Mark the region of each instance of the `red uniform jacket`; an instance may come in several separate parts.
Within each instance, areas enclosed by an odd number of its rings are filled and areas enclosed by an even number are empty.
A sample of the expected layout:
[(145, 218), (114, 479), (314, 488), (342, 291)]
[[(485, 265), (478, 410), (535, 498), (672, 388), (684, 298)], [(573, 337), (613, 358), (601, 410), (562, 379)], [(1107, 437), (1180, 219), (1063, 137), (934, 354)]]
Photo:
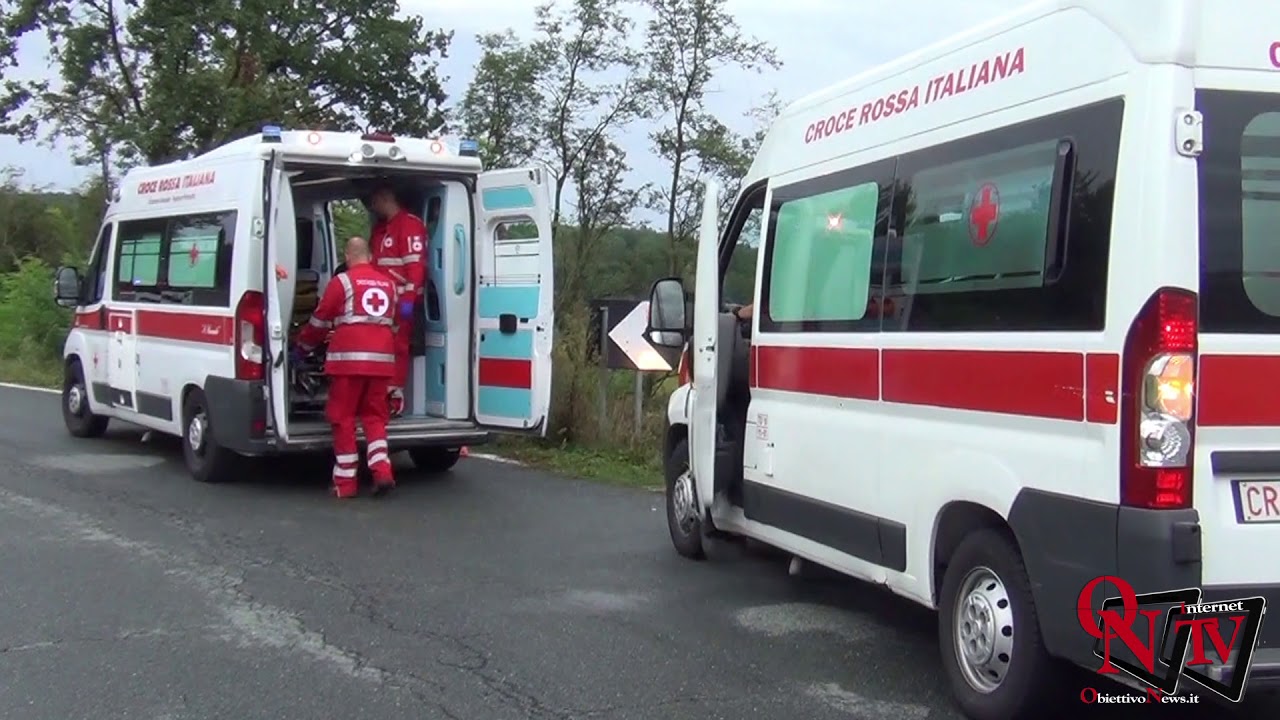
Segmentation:
[(375, 265), (395, 281), (397, 291), (402, 299), (417, 299), (424, 290), (428, 236), (426, 227), (420, 218), (406, 211), (402, 210), (388, 220), (378, 222), (373, 228), (370, 239)]
[(319, 344), (331, 330), (325, 365), (325, 374), (373, 377), (392, 377), (394, 369), (394, 339), (397, 293), (390, 279), (371, 264), (359, 264), (338, 275), (329, 282), (313, 315), (298, 337), (298, 346), (304, 350), (310, 350)]

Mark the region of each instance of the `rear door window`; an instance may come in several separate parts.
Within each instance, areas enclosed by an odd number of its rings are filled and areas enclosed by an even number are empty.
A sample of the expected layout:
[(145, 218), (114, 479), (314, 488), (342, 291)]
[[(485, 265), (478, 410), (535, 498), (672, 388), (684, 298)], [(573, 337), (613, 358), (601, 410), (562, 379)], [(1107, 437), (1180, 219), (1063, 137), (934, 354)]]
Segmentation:
[(1234, 91), (1200, 90), (1196, 104), (1204, 115), (1205, 151), (1199, 162), (1201, 281), (1201, 325), (1205, 332), (1234, 333), (1280, 333), (1280, 95)]

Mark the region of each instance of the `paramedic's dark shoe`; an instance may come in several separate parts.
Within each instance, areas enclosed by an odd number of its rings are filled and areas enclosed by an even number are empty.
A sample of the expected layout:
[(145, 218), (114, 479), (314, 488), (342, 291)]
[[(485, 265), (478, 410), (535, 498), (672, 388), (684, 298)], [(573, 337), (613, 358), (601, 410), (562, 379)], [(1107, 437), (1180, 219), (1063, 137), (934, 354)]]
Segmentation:
[(355, 498), (358, 494), (358, 483), (354, 483), (339, 485), (333, 485), (330, 490), (331, 495), (337, 498), (342, 499)]
[(383, 497), (396, 487), (394, 480), (386, 479), (378, 479), (374, 478), (372, 493), (374, 497)]

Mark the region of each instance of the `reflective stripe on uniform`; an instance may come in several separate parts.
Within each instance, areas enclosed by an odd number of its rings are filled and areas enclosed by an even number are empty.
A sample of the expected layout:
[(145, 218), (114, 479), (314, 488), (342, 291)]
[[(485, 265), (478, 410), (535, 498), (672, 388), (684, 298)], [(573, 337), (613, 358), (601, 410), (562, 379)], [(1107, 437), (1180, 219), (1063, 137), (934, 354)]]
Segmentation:
[(391, 326), (395, 323), (391, 317), (355, 316), (343, 316), (335, 319), (334, 324), (339, 326), (343, 325), (362, 324)]
[(386, 450), (388, 447), (388, 442), (384, 439), (380, 439), (368, 443), (366, 450), (369, 452), (373, 452), (379, 450)]
[(357, 472), (355, 468), (346, 468), (335, 466), (332, 475), (335, 478), (355, 478)]
[(384, 451), (376, 451), (368, 453), (367, 464), (370, 469), (381, 463), (389, 463), (389, 455)]
[(350, 279), (346, 273), (342, 273), (337, 276), (342, 286), (344, 294), (343, 316), (348, 317), (354, 315), (354, 289)]
[(390, 256), (380, 258), (376, 261), (376, 265), (382, 267), (387, 267), (400, 266), (408, 263), (406, 258)]
[(406, 255), (401, 258), (401, 264), (405, 264), (405, 265), (413, 263), (421, 262), (421, 255), (416, 253)]
[(353, 453), (351, 454), (336, 454), (335, 459), (336, 463), (341, 464), (349, 464), (358, 462), (359, 457), (357, 453)]
[(381, 362), (394, 363), (395, 359), (394, 354), (388, 353), (364, 352), (352, 351), (354, 352), (328, 352), (325, 359), (330, 362)]
[(309, 323), (312, 326), (321, 329), (326, 329), (331, 327), (333, 323), (329, 321), (322, 320), (317, 318), (313, 316), (310, 318)]

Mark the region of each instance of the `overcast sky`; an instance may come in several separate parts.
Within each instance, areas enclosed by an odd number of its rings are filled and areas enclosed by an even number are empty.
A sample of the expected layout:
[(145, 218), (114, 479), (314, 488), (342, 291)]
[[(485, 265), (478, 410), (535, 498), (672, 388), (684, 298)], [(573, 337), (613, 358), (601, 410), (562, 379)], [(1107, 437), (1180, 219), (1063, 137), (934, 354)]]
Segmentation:
[[(762, 75), (725, 74), (715, 80), (713, 108), (728, 125), (744, 131), (750, 126), (744, 113), (771, 90), (777, 90), (784, 101), (792, 100), (986, 20), (1025, 0), (806, 0), (729, 0), (729, 5), (745, 33), (774, 44), (783, 63), (782, 69)], [(441, 62), (451, 103), (461, 98), (479, 55), (474, 35), (510, 27), (524, 35), (532, 30), (534, 0), (400, 0), (404, 12), (422, 15), (429, 25), (456, 30), (450, 57)], [(80, 184), (91, 171), (74, 167), (65, 148), (50, 149), (0, 136), (0, 164), (23, 168), (28, 184), (66, 188)], [(646, 126), (635, 126), (621, 133), (620, 142), (629, 153), (637, 182), (661, 181), (663, 169), (650, 152)], [(46, 47), (37, 39), (22, 46), (20, 76), (44, 72)]]

